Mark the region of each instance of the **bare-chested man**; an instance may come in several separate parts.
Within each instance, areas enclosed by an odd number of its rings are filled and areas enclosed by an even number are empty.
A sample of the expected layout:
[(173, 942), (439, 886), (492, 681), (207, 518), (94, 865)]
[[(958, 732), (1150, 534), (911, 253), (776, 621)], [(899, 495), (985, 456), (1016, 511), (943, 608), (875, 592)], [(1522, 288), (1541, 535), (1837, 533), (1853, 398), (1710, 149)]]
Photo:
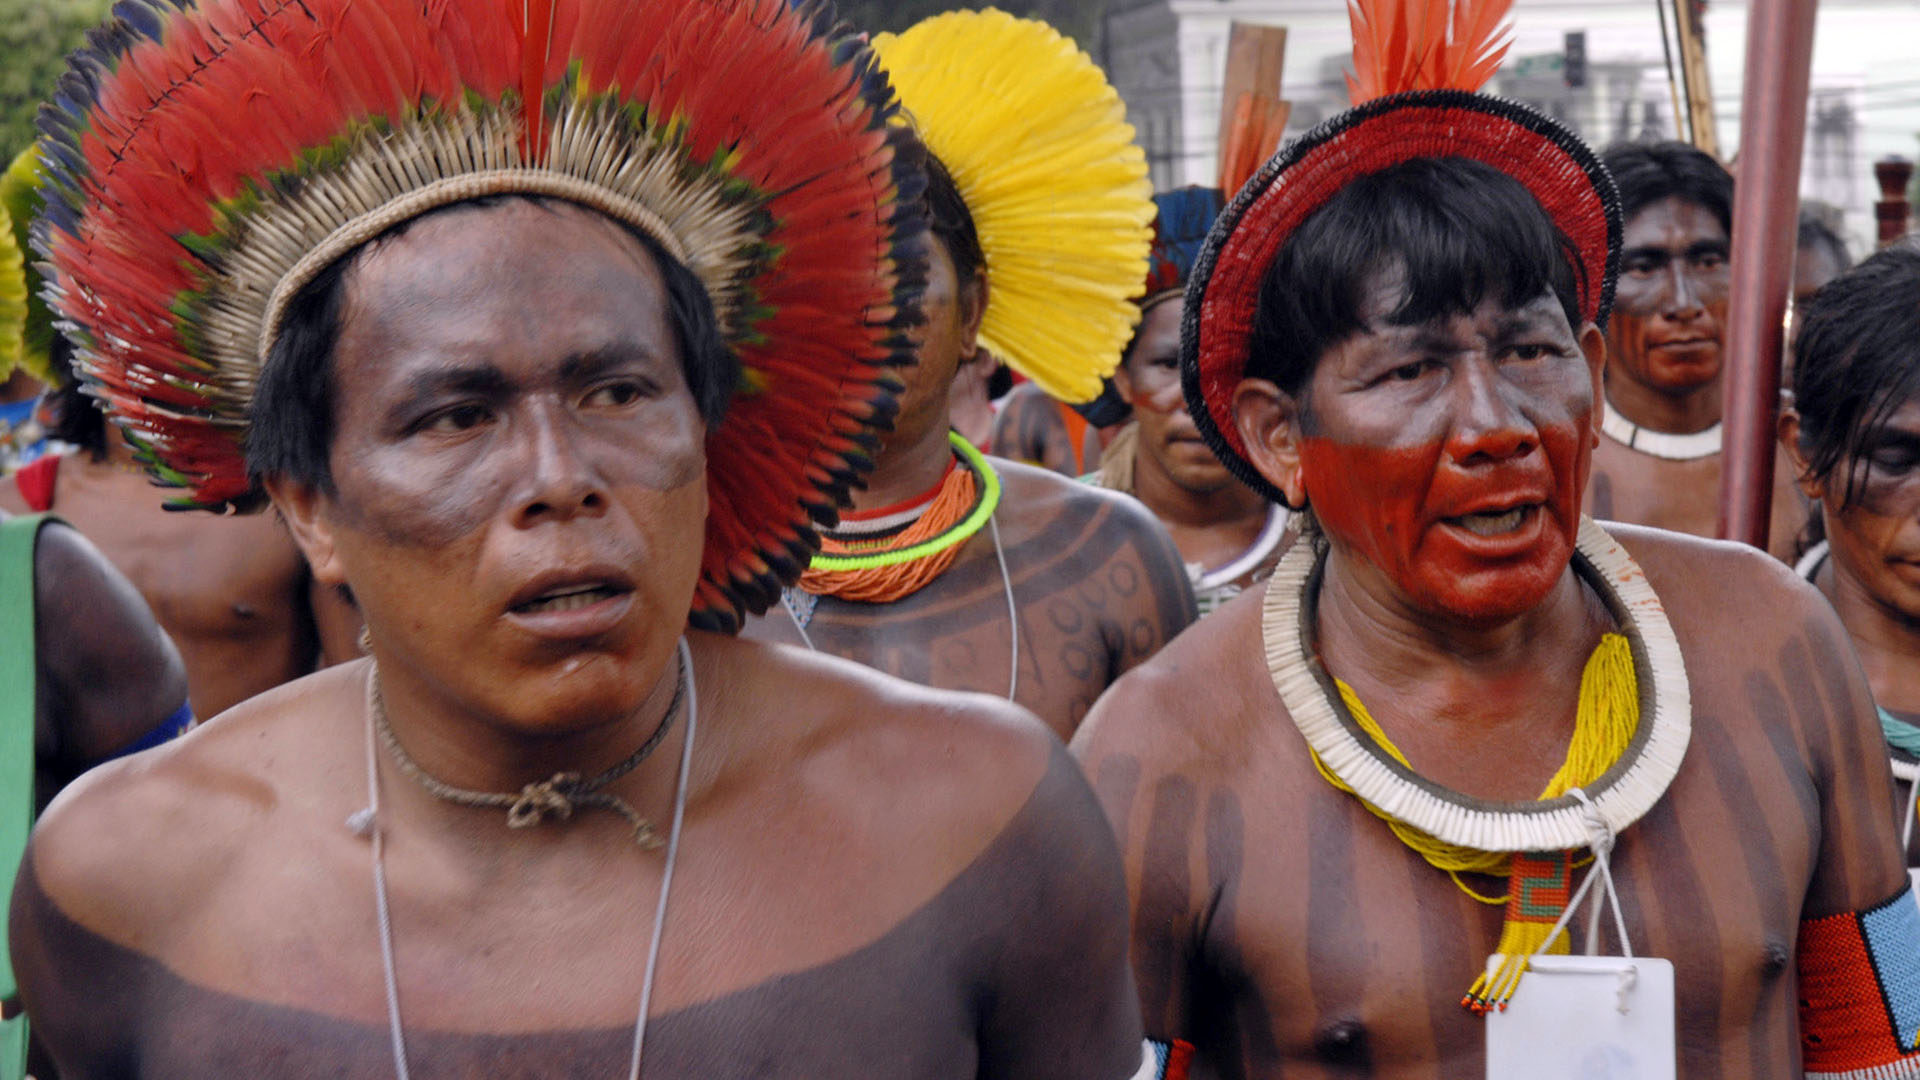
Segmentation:
[[(1850, 637), (1872, 687), (1895, 772), (1908, 795), (1920, 760), (1920, 250), (1902, 246), (1883, 251), (1824, 287), (1798, 308), (1793, 409), (1782, 415), (1782, 447), (1800, 473), (1803, 490), (1818, 506), (1826, 539), (1807, 553), (1798, 568), (1832, 603)], [(1912, 833), (1914, 808), (1902, 804), (1903, 832)], [(1920, 863), (1910, 842), (1909, 861)]]
[[(1714, 158), (1684, 143), (1615, 145), (1603, 157), (1617, 183), (1625, 225), (1616, 303), (1607, 331), (1608, 353), (1602, 438), (1595, 455), (1587, 502), (1592, 516), (1710, 537), (1717, 535), (1721, 474), (1722, 396), (1727, 308), (1730, 292), (1732, 177)], [(1783, 559), (1792, 559), (1808, 514), (1784, 462), (1777, 469), (1768, 549)]]
[[(925, 314), (913, 368), (904, 371), (899, 416), (879, 447), (874, 471), (828, 544), (831, 554), (938, 544), (970, 527), (967, 538), (909, 563), (857, 570), (829, 570), (819, 558), (783, 606), (749, 625), (749, 637), (817, 648), (929, 686), (987, 693), (1014, 700), (1039, 715), (1065, 740), (1111, 683), (1177, 635), (1193, 619), (1193, 604), (1179, 554), (1158, 522), (1135, 501), (1076, 483), (1052, 472), (996, 458), (973, 460), (950, 440), (949, 395), (956, 369), (972, 360), (993, 283), (970, 210), (941, 161), (929, 155), (927, 206), (933, 234)], [(997, 507), (985, 519), (975, 517), (989, 483), (965, 475), (983, 462), (1001, 488)], [(972, 481), (964, 497), (953, 497), (953, 485)]]
[(1155, 197), (1160, 210), (1140, 326), (1114, 378), (1119, 394), (1131, 410), (1132, 422), (1113, 443), (1113, 452), (1089, 479), (1100, 486), (1134, 495), (1168, 528), (1185, 563), (1200, 615), (1209, 614), (1250, 586), (1264, 580), (1280, 557), (1291, 517), (1285, 507), (1264, 498), (1227, 471), (1201, 437), (1186, 408), (1179, 369), (1184, 288), (1195, 255), (1220, 204), (1217, 191), (1189, 188)]
[[(497, 70), (543, 76), (516, 51), (550, 56), (553, 85), (494, 92), (430, 43), (494, 40), (498, 5), (462, 0), (425, 10), (314, 0), (255, 22), (233, 7), (172, 9), (120, 40), (129, 50), (224, 40), (228, 80), (170, 90), (184, 111), (232, 108), (221, 88), (254, 85), (323, 113), (348, 41), (386, 72), (415, 64), (458, 105), (344, 130), (302, 190), (346, 176), (387, 213), (365, 221), (351, 203), (308, 201), (316, 241), (388, 230), (281, 270), (282, 318), (255, 308), (269, 344), (248, 410), (247, 467), (215, 453), (199, 459), (194, 499), (245, 498), (249, 476), (263, 481), (323, 583), (351, 586), (370, 632), (371, 655), (262, 694), (171, 746), (73, 786), (41, 821), (14, 902), (13, 951), (28, 1009), (63, 1077), (729, 1077), (1132, 1077), (1141, 1064), (1139, 1019), (1125, 960), (1124, 897), (1110, 832), (1066, 753), (1029, 714), (1000, 702), (931, 692), (842, 661), (686, 629), (688, 617), (720, 627), (775, 596), (803, 506), (830, 506), (853, 477), (859, 418), (886, 415), (886, 369), (917, 288), (918, 217), (895, 196), (919, 183), (889, 149), (890, 96), (857, 42), (781, 2), (586, 0), (539, 22)], [(641, 97), (600, 80), (668, 53), (702, 80), (737, 67), (768, 80), (747, 98)], [(136, 77), (101, 63), (87, 130), (139, 131), (142, 117), (188, 140), (220, 129), (146, 111)], [(114, 173), (63, 177), (71, 228), (131, 246)], [(479, 169), (491, 139), (527, 150), (518, 101), (543, 101), (554, 152), (529, 169)], [(51, 255), (68, 316), (113, 284), (62, 231)], [(81, 320), (101, 380), (131, 374), (169, 328), (129, 341)], [(215, 288), (234, 289), (254, 271), (221, 248), (255, 232), (204, 238)], [(654, 169), (600, 171), (563, 151), (573, 135)], [(120, 155), (143, 180), (182, 142), (133, 138)], [(745, 260), (703, 283), (668, 250)], [(178, 171), (151, 199), (183, 205), (208, 193)], [(417, 146), (433, 151), (372, 179), (365, 158)], [(739, 474), (772, 451), (806, 464), (791, 475)], [(212, 433), (198, 417), (166, 415), (175, 447)], [(604, 209), (515, 193), (563, 189)], [(251, 363), (247, 353), (214, 352), (209, 367)], [(724, 170), (693, 155), (724, 143)], [(744, 196), (758, 212), (721, 212)]]
[[(14, 518), (0, 510), (0, 774), (0, 891), (10, 893), (28, 826), (58, 790), (90, 766), (176, 737), (192, 717), (185, 703), (186, 682), (178, 654), (135, 589), (83, 536), (54, 519)], [(24, 1030), (10, 965), (0, 960), (0, 1054), (0, 1071), (17, 1070)], [(35, 1075), (51, 1076), (47, 1061), (29, 1067)]]
[[(38, 525), (37, 543), (31, 542), (36, 677), (32, 689), (36, 772), (34, 802), (43, 807), (61, 787), (95, 764), (180, 734), (192, 717), (186, 706), (186, 683), (179, 654), (132, 585), (78, 532), (53, 519)], [(21, 521), (0, 510), (0, 525)]]
[[(1573, 135), (1524, 107), (1454, 91), (1373, 101), (1293, 144), (1208, 255), (1190, 293), (1202, 330), (1182, 358), (1200, 426), (1244, 479), (1313, 513), (1318, 532), (1292, 548), (1270, 581), (1203, 622), (1109, 692), (1074, 744), (1121, 838), (1135, 908), (1133, 950), (1150, 1037), (1195, 1044), (1195, 1075), (1215, 1077), (1481, 1077), (1488, 1021), (1462, 1004), (1496, 1009), (1507, 993), (1475, 982), (1509, 931), (1523, 948), (1501, 959), (1517, 966), (1564, 908), (1574, 852), (1607, 840), (1633, 955), (1673, 961), (1679, 1076), (1782, 1078), (1871, 1067), (1908, 1077), (1919, 1023), (1904, 989), (1920, 972), (1920, 920), (1897, 859), (1887, 776), (1867, 688), (1831, 611), (1777, 562), (1741, 548), (1632, 526), (1598, 528), (1580, 514), (1598, 426), (1610, 240), (1619, 237), (1604, 171)], [(1434, 145), (1458, 147), (1459, 157), (1417, 157)], [(1594, 944), (1620, 954), (1610, 922)], [(1582, 910), (1571, 945), (1586, 946)]]
[(164, 508), (166, 492), (155, 488), (119, 432), (106, 423), (93, 401), (72, 382), (54, 391), (52, 437), (79, 447), (79, 452), (42, 458), (0, 485), (0, 508), (16, 513), (52, 511), (89, 537), (141, 592), (185, 659), (194, 714), (207, 719), (249, 698), (314, 670), (320, 664), (357, 655), (358, 618), (339, 592), (319, 586), (285, 528), (272, 515), (220, 516), (171, 512)]

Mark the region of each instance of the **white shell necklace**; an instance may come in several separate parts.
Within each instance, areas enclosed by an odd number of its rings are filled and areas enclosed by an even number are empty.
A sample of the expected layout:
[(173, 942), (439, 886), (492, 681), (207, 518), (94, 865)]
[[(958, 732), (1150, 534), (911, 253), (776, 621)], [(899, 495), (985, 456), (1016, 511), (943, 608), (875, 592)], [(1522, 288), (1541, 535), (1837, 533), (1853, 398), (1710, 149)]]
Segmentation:
[(1565, 851), (1585, 846), (1591, 838), (1590, 816), (1596, 815), (1614, 834), (1623, 832), (1659, 802), (1679, 770), (1691, 733), (1690, 691), (1682, 653), (1660, 601), (1630, 555), (1596, 523), (1582, 517), (1573, 567), (1600, 595), (1631, 646), (1640, 690), (1642, 721), (1621, 760), (1584, 791), (1590, 802), (1570, 796), (1534, 802), (1495, 802), (1473, 798), (1435, 784), (1387, 755), (1360, 729), (1340, 701), (1334, 682), (1311, 643), (1324, 559), (1313, 542), (1297, 542), (1276, 568), (1264, 600), (1263, 631), (1268, 668), (1280, 699), (1306, 741), (1327, 768), (1364, 801), (1446, 843), (1492, 852)]
[(1619, 413), (1611, 403), (1603, 397), (1602, 431), (1610, 437), (1630, 449), (1664, 460), (1685, 461), (1698, 460), (1721, 453), (1723, 446), (1723, 427), (1719, 422), (1702, 431), (1688, 434), (1676, 434), (1657, 431), (1640, 426)]
[[(352, 831), (371, 840), (373, 878), (392, 1053), (397, 1080), (410, 1080), (404, 1032), (400, 1012), (393, 932), (384, 866), (384, 831), (380, 826), (380, 792), (373, 703), (375, 680), (370, 674), (368, 696), (367, 754), (369, 806), (349, 817), (347, 824)], [(678, 644), (678, 660), (686, 679), (686, 726), (658, 900), (654, 916), (628, 1072), (628, 1080), (639, 1080), (645, 1036), (676, 861), (681, 838), (693, 746), (696, 734), (698, 697), (689, 646), (683, 637)]]

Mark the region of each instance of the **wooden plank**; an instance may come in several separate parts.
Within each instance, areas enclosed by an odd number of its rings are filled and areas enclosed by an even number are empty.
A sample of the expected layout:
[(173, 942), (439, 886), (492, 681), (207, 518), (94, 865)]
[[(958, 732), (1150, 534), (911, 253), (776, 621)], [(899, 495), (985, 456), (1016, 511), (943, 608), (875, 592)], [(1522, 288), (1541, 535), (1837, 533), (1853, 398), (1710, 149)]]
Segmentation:
[(1217, 139), (1216, 174), (1224, 171), (1230, 134), (1241, 100), (1245, 97), (1277, 101), (1280, 97), (1287, 32), (1286, 28), (1235, 22), (1231, 23)]
[[(1716, 158), (1721, 158), (1703, 27), (1694, 0), (1673, 0), (1677, 18), (1679, 46), (1686, 93), (1687, 129), (1696, 148)], [(1803, 0), (1810, 8), (1815, 0)]]

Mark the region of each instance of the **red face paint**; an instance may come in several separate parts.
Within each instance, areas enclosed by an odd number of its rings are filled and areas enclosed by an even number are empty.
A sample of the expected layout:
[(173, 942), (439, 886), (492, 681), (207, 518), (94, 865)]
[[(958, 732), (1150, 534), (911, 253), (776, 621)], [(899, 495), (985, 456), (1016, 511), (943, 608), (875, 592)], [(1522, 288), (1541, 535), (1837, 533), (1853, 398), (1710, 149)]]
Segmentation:
[[(1495, 621), (1520, 615), (1541, 603), (1568, 566), (1580, 520), (1581, 480), (1586, 474), (1591, 442), (1585, 424), (1542, 431), (1532, 449), (1508, 458), (1461, 467), (1482, 449), (1452, 441), (1409, 446), (1367, 446), (1310, 436), (1302, 440), (1302, 465), (1310, 503), (1322, 528), (1342, 545), (1380, 570), (1415, 607), (1473, 621)], [(1491, 536), (1480, 536), (1452, 518), (1521, 508), (1521, 520), (1510, 530)]]

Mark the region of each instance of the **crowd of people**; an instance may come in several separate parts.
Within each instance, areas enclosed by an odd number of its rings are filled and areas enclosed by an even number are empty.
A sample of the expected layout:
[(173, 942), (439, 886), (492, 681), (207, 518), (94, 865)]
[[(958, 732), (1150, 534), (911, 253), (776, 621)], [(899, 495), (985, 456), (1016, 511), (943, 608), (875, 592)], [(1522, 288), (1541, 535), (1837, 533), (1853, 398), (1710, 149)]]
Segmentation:
[(1155, 195), (1115, 90), (1086, 53), (1041, 21), (963, 10), (875, 36), (790, 0), (126, 0), (76, 57), (0, 192), (0, 889), (10, 891), (0, 976), (0, 1080), (144, 1077), (1574, 1077), (1920, 1077), (1920, 906), (1909, 878), (1920, 785), (1920, 247), (1897, 242), (1859, 262), (1817, 212), (1802, 217), (1768, 551), (1715, 540), (1736, 186), (1720, 160), (1681, 142), (1593, 147), (1532, 108), (1486, 95), (1504, 6), (1465, 0), (1422, 32), (1357, 2), (1353, 109), (1289, 141), (1250, 176)]

